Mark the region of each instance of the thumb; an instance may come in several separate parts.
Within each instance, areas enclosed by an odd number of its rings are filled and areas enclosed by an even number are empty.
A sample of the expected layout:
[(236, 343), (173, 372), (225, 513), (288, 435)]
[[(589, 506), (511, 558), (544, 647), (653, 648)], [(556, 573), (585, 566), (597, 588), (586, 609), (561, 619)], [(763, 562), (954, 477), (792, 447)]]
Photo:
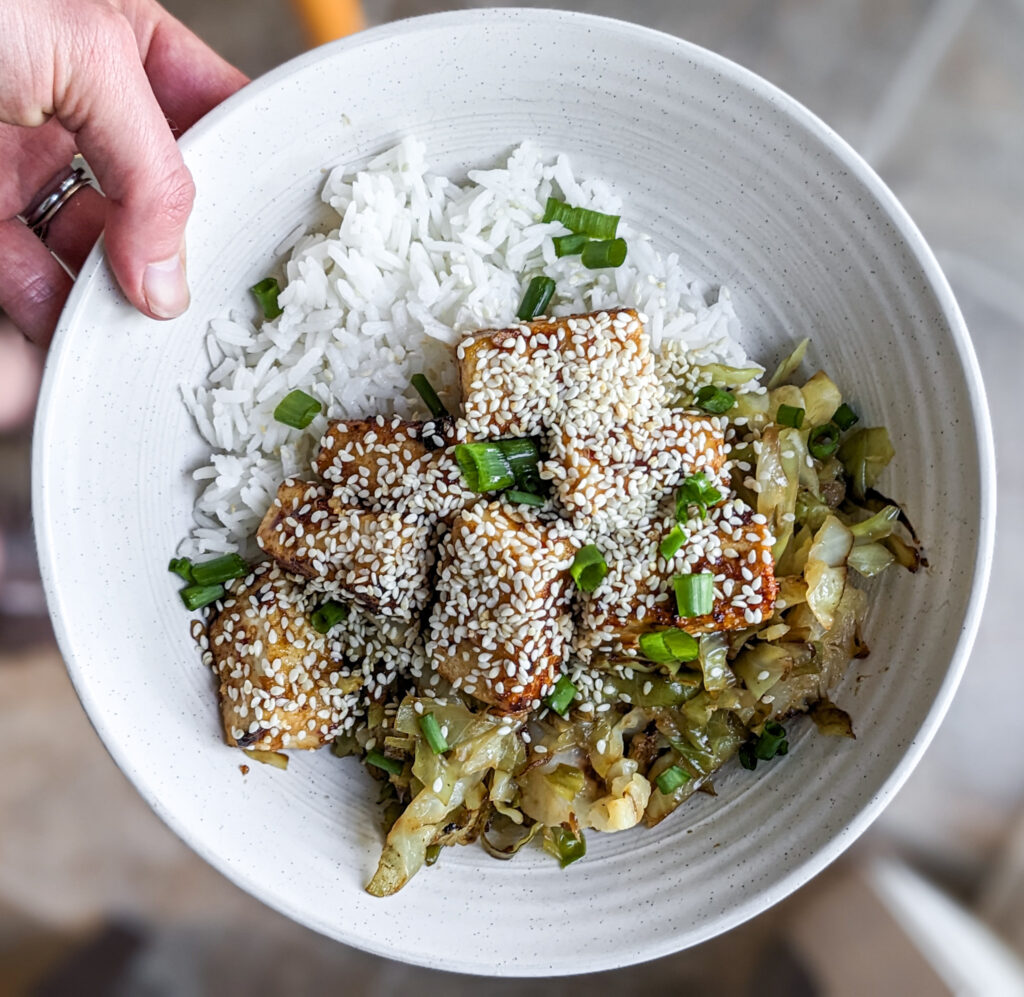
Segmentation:
[(78, 147), (95, 173), (106, 198), (105, 243), (110, 264), (125, 294), (138, 309), (155, 318), (174, 318), (188, 308), (189, 296), (185, 272), (184, 233), (195, 195), (195, 187), (145, 73), (134, 33), (127, 20), (112, 9), (98, 4), (86, 30), (92, 37), (67, 61), (70, 71), (55, 92), (55, 110), (63, 125), (76, 134)]

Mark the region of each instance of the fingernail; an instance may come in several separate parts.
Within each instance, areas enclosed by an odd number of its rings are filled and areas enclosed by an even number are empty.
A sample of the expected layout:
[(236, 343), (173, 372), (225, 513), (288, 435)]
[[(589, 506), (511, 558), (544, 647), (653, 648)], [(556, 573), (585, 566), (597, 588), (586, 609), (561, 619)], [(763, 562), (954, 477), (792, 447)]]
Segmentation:
[(148, 265), (145, 271), (143, 281), (143, 292), (150, 311), (159, 318), (175, 318), (186, 310), (190, 300), (183, 260), (183, 254), (180, 253), (169, 259)]

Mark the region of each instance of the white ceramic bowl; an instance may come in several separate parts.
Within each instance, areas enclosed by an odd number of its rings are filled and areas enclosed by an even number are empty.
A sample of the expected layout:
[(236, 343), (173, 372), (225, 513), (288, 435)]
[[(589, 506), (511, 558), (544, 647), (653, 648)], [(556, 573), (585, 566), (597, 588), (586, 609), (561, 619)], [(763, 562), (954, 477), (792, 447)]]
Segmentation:
[[(34, 454), (36, 516), (41, 567), (60, 644), (82, 702), (113, 756), (159, 815), (216, 868), (267, 903), (325, 934), (382, 955), (457, 971), (512, 975), (571, 973), (615, 967), (669, 953), (720, 933), (778, 901), (833, 860), (876, 817), (918, 760), (952, 697), (978, 622), (993, 538), (993, 455), (983, 389), (965, 327), (944, 278), (916, 228), (877, 177), (833, 132), (795, 102), (746, 70), (683, 41), (627, 24), (565, 12), (501, 10), (451, 13), (388, 25), (305, 55), (251, 85), (195, 127), (181, 142), (200, 192), (188, 235), (194, 306), (170, 325), (147, 321), (124, 303), (99, 252), (93, 253), (67, 306), (47, 366)], [(869, 422), (888, 425), (899, 453), (883, 487), (904, 500), (927, 545), (932, 567), (918, 576), (890, 572), (875, 589), (867, 634), (874, 653), (853, 669), (838, 698), (856, 718), (856, 742), (818, 738), (803, 724), (787, 759), (753, 775), (736, 769), (716, 780), (718, 798), (700, 796), (655, 829), (589, 838), (588, 857), (564, 871), (538, 851), (501, 864), (477, 848), (453, 849), (392, 900), (372, 899), (361, 889), (378, 861), (380, 837), (370, 781), (354, 763), (295, 753), (287, 773), (259, 766), (243, 779), (237, 753), (222, 744), (210, 675), (199, 663), (166, 561), (188, 528), (195, 490), (189, 474), (205, 451), (179, 400), (176, 384), (204, 377), (203, 332), (210, 318), (245, 300), (245, 289), (263, 274), (281, 237), (314, 211), (324, 168), (379, 152), (410, 132), (424, 140), (436, 168), (455, 173), (490, 162), (527, 137), (571, 155), (578, 174), (602, 176), (622, 192), (629, 219), (679, 255), (690, 271), (731, 287), (752, 355), (771, 365), (801, 336), (812, 336), (811, 362), (829, 369)]]

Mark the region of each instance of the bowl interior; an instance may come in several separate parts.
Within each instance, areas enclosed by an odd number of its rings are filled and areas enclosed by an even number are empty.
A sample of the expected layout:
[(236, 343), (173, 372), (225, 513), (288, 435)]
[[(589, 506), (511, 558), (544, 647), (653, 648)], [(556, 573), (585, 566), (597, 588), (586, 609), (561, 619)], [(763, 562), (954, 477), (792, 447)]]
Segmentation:
[[(182, 142), (200, 193), (188, 234), (194, 306), (169, 325), (149, 321), (127, 307), (98, 251), (76, 285), (48, 364), (36, 440), (36, 517), (44, 577), (62, 648), (84, 705), (113, 755), (157, 812), (217, 868), (272, 906), (347, 944), (416, 963), (466, 972), (524, 975), (598, 970), (651, 958), (701, 941), (764, 909), (812, 876), (863, 829), (910, 771), (949, 701), (976, 624), (991, 545), (991, 448), (979, 376), (957, 308), (927, 248), (892, 197), (862, 162), (809, 113), (750, 73), (684, 42), (622, 23), (566, 13), (506, 10), (440, 15), (387, 26), (306, 55), (252, 85), (197, 126)], [(454, 175), (494, 162), (524, 138), (571, 156), (577, 173), (603, 177), (621, 193), (630, 219), (699, 276), (730, 286), (750, 355), (770, 367), (804, 335), (812, 338), (808, 366), (828, 369), (868, 423), (888, 425), (898, 452), (882, 488), (903, 499), (928, 548), (930, 571), (890, 574), (874, 587), (867, 636), (873, 654), (853, 667), (838, 699), (855, 717), (856, 742), (821, 739), (801, 724), (788, 759), (755, 774), (730, 771), (717, 780), (718, 798), (699, 797), (654, 830), (588, 838), (588, 858), (563, 872), (542, 854), (523, 853), (512, 863), (494, 862), (477, 848), (450, 850), (393, 900), (374, 900), (361, 891), (380, 853), (372, 784), (353, 762), (295, 754), (286, 773), (256, 765), (246, 778), (220, 737), (212, 677), (199, 663), (166, 561), (188, 528), (196, 490), (189, 472), (204, 460), (204, 447), (181, 405), (177, 384), (201, 381), (208, 369), (202, 341), (210, 318), (246, 303), (246, 288), (264, 274), (282, 237), (314, 213), (325, 167), (365, 160), (409, 133), (423, 139), (436, 170)]]

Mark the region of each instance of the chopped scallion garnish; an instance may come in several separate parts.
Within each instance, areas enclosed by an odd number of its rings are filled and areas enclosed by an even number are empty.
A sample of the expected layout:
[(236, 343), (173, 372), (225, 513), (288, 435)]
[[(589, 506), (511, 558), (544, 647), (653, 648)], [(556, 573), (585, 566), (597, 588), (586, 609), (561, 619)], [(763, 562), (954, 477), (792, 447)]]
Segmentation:
[(577, 552), (570, 570), (573, 579), (579, 589), (585, 592), (593, 592), (608, 573), (608, 565), (597, 545), (590, 544), (582, 548)]
[(706, 615), (712, 611), (714, 603), (713, 585), (714, 577), (711, 573), (704, 572), (699, 574), (679, 575), (674, 578), (673, 583), (676, 597), (678, 616), (682, 618), (691, 618)]
[(739, 751), (739, 758), (742, 766), (749, 770), (755, 770), (758, 759), (766, 761), (786, 755), (789, 749), (789, 745), (784, 727), (776, 721), (770, 720), (765, 723), (761, 734), (756, 740), (748, 741), (741, 745)]
[(541, 275), (532, 278), (524, 295), (517, 314), (518, 318), (523, 321), (530, 321), (544, 314), (555, 290), (555, 281), (549, 277)]
[(702, 520), (706, 518), (708, 507), (722, 500), (722, 493), (709, 482), (704, 472), (698, 472), (685, 480), (677, 492), (676, 499), (676, 517), (679, 522), (684, 522), (690, 517), (689, 508), (694, 505), (698, 507), (699, 515)]
[(482, 492), (506, 489), (515, 483), (515, 477), (501, 448), (494, 442), (477, 442), (479, 443), (458, 444), (455, 448), (455, 457), (466, 484), (473, 491)]
[(390, 758), (377, 751), (369, 751), (365, 757), (366, 763), (372, 765), (393, 775), (399, 775), (402, 771), (404, 766), (400, 761)]
[(420, 373), (411, 377), (411, 383), (420, 396), (435, 419), (450, 415), (432, 385), (424, 374)]
[(553, 237), (553, 242), (555, 253), (558, 258), (579, 254), (590, 239), (586, 234), (574, 233), (570, 235)]
[(753, 743), (748, 741), (740, 745), (738, 752), (739, 761), (743, 768), (750, 770), (756, 769), (757, 761)]
[(274, 417), (277, 421), (296, 429), (305, 429), (322, 410), (321, 404), (316, 398), (297, 388), (284, 397), (274, 410)]
[(561, 675), (558, 679), (553, 690), (543, 701), (546, 706), (561, 716), (565, 716), (578, 690), (567, 676)]
[(695, 398), (696, 405), (704, 411), (713, 414), (721, 414), (730, 410), (736, 403), (736, 398), (732, 393), (714, 385), (709, 384), (700, 388), (697, 392)]
[(192, 579), (195, 585), (202, 586), (216, 585), (246, 575), (249, 571), (249, 566), (246, 561), (237, 554), (226, 554), (204, 562), (192, 564)]
[(777, 412), (776, 421), (781, 425), (793, 428), (800, 429), (803, 423), (805, 414), (805, 409), (800, 407), (784, 404), (780, 404)]
[(541, 496), (530, 492), (526, 492), (510, 489), (503, 493), (505, 497), (511, 502), (517, 504), (524, 504), (539, 507), (545, 506), (545, 499)]
[(266, 320), (276, 319), (282, 312), (278, 299), (280, 289), (276, 279), (272, 277), (267, 277), (251, 287), (250, 290), (256, 298), (261, 306)]
[(676, 525), (661, 541), (659, 545), (659, 550), (662, 556), (666, 561), (671, 560), (683, 545), (687, 539), (687, 535), (680, 525)]
[(698, 641), (685, 631), (678, 628), (643, 633), (639, 639), (639, 650), (646, 659), (656, 663), (691, 661), (698, 657), (699, 647)]
[(785, 730), (781, 724), (773, 720), (768, 720), (764, 725), (762, 732), (754, 747), (754, 753), (759, 760), (769, 760), (779, 755), (787, 755), (789, 746)]
[(333, 627), (347, 619), (349, 615), (349, 608), (341, 603), (332, 600), (324, 603), (310, 615), (310, 623), (316, 631), (322, 634), (327, 634)]
[(174, 573), (187, 583), (194, 584), (195, 582), (192, 571), (192, 562), (187, 558), (173, 558), (168, 565), (168, 570)]
[(548, 197), (543, 218), (544, 223), (558, 221), (572, 232), (586, 235), (596, 239), (609, 240), (615, 237), (620, 216), (606, 214), (589, 209), (571, 206), (553, 197)]
[(660, 792), (665, 795), (670, 795), (677, 789), (690, 781), (691, 777), (689, 773), (685, 771), (677, 765), (673, 764), (661, 772), (655, 779), (656, 784)]
[(589, 269), (615, 268), (621, 266), (625, 261), (628, 251), (627, 244), (623, 238), (610, 239), (610, 240), (589, 242), (583, 247), (580, 255), (583, 266)]
[(526, 437), (494, 441), (507, 463), (514, 477), (516, 486), (519, 491), (535, 493), (541, 490), (542, 485), (537, 466), (541, 456), (536, 441), (531, 438)]
[(455, 447), (455, 458), (470, 490), (481, 492), (507, 489), (514, 484), (520, 492), (535, 494), (542, 486), (537, 467), (541, 455), (536, 443), (532, 438), (514, 438), (510, 439), (460, 444)]
[(419, 716), (419, 725), (428, 745), (435, 754), (442, 754), (450, 749), (448, 743), (442, 732), (441, 727), (436, 717), (431, 713), (426, 713)]
[(841, 431), (845, 431), (849, 429), (859, 421), (859, 416), (849, 405), (844, 402), (837, 409), (833, 415), (831, 421), (837, 425)]
[(834, 423), (830, 422), (814, 428), (809, 435), (808, 442), (808, 452), (815, 458), (824, 459), (835, 453), (839, 445), (840, 428)]
[(225, 590), (222, 584), (214, 584), (212, 585), (191, 585), (181, 590), (180, 595), (183, 602), (188, 610), (193, 611), (204, 607), (224, 597)]

